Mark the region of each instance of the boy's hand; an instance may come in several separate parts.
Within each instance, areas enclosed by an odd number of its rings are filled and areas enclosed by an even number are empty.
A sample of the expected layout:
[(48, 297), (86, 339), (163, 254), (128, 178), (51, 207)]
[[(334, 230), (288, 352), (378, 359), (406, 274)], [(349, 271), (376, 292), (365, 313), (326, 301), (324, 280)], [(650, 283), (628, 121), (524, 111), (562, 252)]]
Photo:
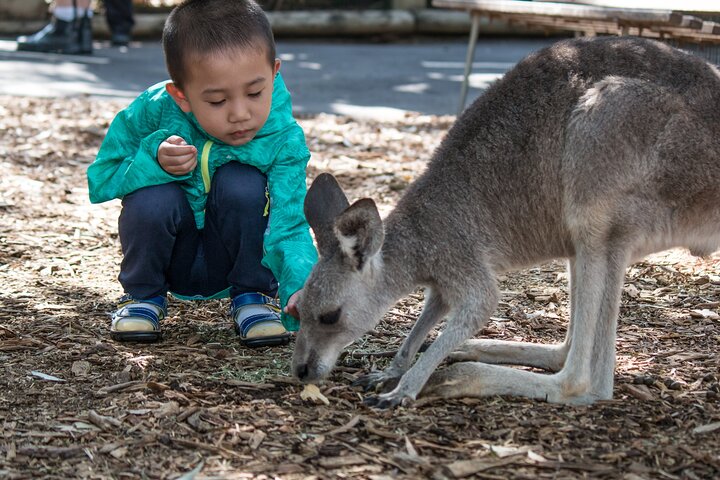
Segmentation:
[(299, 319), (299, 314), (297, 306), (302, 290), (300, 290), (291, 295), (284, 310), (285, 313), (288, 314), (297, 319)]
[(183, 138), (173, 135), (160, 144), (158, 151), (158, 162), (163, 169), (168, 173), (174, 175), (183, 175), (192, 171), (197, 164), (197, 150), (195, 146), (187, 144)]

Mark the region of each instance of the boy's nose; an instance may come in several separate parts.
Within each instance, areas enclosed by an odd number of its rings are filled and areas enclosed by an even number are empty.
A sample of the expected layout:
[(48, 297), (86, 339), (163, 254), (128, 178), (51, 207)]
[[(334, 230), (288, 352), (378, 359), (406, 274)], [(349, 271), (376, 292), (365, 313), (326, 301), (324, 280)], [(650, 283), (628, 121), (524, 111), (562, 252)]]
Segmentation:
[(239, 103), (234, 105), (230, 112), (229, 117), (229, 121), (234, 123), (237, 122), (241, 122), (250, 119), (250, 110), (243, 104)]

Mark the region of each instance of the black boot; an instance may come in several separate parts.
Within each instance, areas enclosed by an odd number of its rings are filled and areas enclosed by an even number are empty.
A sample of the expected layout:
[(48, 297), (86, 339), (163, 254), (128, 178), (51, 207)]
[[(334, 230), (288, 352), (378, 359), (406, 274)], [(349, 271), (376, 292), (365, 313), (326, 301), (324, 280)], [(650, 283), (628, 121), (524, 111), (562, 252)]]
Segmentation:
[(50, 53), (79, 54), (87, 54), (92, 53), (92, 36), (90, 21), (89, 17), (83, 16), (82, 18), (69, 22), (53, 18), (51, 22), (38, 32), (29, 36), (22, 36), (17, 38), (17, 51), (30, 51)]
[(91, 18), (85, 15), (76, 22), (79, 22), (78, 29), (80, 48), (80, 53), (85, 54), (91, 54), (93, 49), (92, 40), (92, 29)]
[(111, 38), (111, 44), (114, 46), (128, 46), (131, 40), (131, 36), (129, 34), (121, 33), (112, 33)]

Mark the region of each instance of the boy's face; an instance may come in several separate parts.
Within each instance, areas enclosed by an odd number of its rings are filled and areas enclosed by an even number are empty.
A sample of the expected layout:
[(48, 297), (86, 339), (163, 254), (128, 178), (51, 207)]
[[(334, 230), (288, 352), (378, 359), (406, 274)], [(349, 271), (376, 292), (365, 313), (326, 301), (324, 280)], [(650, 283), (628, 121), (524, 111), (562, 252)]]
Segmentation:
[(265, 123), (270, 113), (274, 79), (281, 63), (278, 58), (273, 65), (269, 63), (266, 53), (261, 49), (238, 49), (204, 57), (196, 56), (194, 61), (188, 62), (187, 79), (182, 90), (170, 82), (166, 89), (185, 113), (192, 112), (199, 123), (207, 133), (229, 145), (237, 146), (245, 144), (252, 140)]

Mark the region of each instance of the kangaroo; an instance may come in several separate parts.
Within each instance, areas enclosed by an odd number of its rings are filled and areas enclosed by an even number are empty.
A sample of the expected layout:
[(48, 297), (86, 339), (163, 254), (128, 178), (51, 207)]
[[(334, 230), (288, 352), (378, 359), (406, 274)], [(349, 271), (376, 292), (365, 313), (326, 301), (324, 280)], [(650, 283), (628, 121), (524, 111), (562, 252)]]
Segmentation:
[[(367, 398), (365, 402), (383, 409), (412, 401), (420, 394), (443, 398), (511, 395), (569, 404), (587, 404), (612, 397), (617, 318), (625, 269), (633, 261), (653, 252), (684, 245), (694, 254), (710, 254), (720, 245), (720, 73), (716, 67), (694, 56), (652, 40), (627, 37), (595, 37), (561, 41), (526, 57), (461, 114), (433, 155), (425, 171), (407, 190), (383, 223), (373, 200), (362, 198), (351, 205), (335, 180), (329, 173), (318, 176), (306, 194), (305, 215), (316, 237), (320, 257), (307, 281), (298, 304), (300, 323), (292, 363), (293, 373), (301, 382), (314, 383), (329, 375), (343, 348), (374, 327), (388, 309), (418, 286), (426, 287), (424, 309), (387, 370), (363, 376), (359, 384), (385, 392)], [(563, 343), (549, 345), (472, 338), (486, 323), (498, 304), (497, 274), (556, 258), (568, 258), (570, 305), (569, 327)], [(431, 328), (447, 316), (446, 327), (415, 362), (416, 354)], [(510, 365), (534, 366), (549, 373), (516, 369)], [(434, 373), (445, 358), (455, 362)]]

